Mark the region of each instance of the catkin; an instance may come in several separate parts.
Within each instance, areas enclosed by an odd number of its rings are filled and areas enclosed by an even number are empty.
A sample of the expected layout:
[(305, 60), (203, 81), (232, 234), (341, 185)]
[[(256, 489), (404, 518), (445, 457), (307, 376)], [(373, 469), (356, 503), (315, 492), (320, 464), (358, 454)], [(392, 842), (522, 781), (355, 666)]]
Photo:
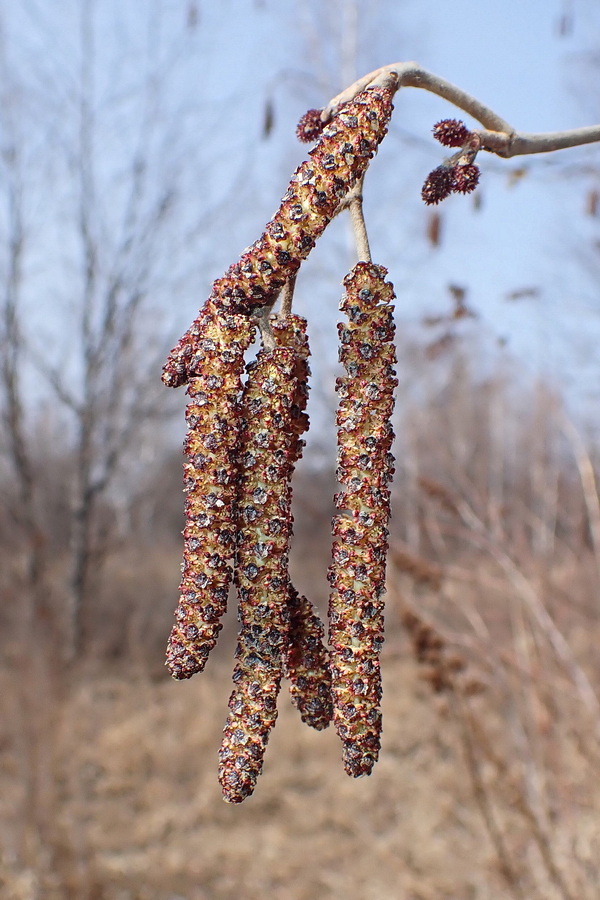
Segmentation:
[(335, 498), (339, 514), (334, 517), (332, 561), (328, 575), (330, 584), (329, 631), (335, 727), (343, 743), (343, 758), (346, 771), (355, 777), (369, 773), (379, 754), (381, 727), (381, 681), (379, 655), (383, 640), (383, 601), (390, 501), (389, 482), (393, 473), (393, 458), (390, 452), (393, 435), (390, 419), (394, 406), (395, 362), (393, 308), (393, 286), (385, 280), (386, 268), (360, 261), (344, 280), (345, 292), (340, 308), (346, 313), (348, 321), (338, 326), (340, 334), (340, 357), (347, 374), (336, 381), (339, 403), (337, 415), (338, 437), (338, 480), (344, 488)]
[(283, 673), (283, 654), (288, 640), (290, 615), (288, 557), (292, 526), (291, 503), (291, 477), (298, 454), (299, 429), (304, 415), (297, 405), (302, 356), (293, 346), (278, 346), (271, 350), (261, 349), (255, 362), (250, 365), (242, 402), (242, 421), (243, 433), (240, 464), (235, 578), (239, 597), (240, 628), (233, 679), (235, 687), (229, 701), (229, 711), (220, 752), (219, 777), (226, 801), (238, 803), (251, 794), (262, 768), (265, 749), (277, 716), (277, 699)]
[(176, 620), (168, 640), (166, 665), (174, 679), (185, 679), (202, 670), (222, 628), (221, 619), (225, 611), (231, 579), (235, 534), (234, 508), (236, 495), (240, 378), (244, 368), (244, 353), (252, 338), (254, 327), (246, 316), (214, 317), (207, 322), (202, 347), (203, 357), (187, 387), (189, 399), (186, 411), (188, 430), (184, 445), (186, 460), (184, 467), (185, 512), (184, 549), (179, 603), (175, 615)]
[(331, 690), (331, 671), (329, 665), (329, 654), (324, 642), (324, 626), (312, 603), (304, 596), (299, 594), (290, 584), (288, 605), (290, 614), (288, 642), (284, 650), (283, 663), (284, 673), (290, 684), (290, 692), (293, 704), (297, 708), (304, 723), (318, 730), (326, 729), (333, 717), (333, 706)]
[(211, 318), (215, 310), (247, 314), (273, 303), (284, 284), (294, 275), (337, 210), (341, 202), (362, 176), (385, 134), (392, 109), (393, 91), (387, 87), (371, 87), (357, 95), (353, 101), (345, 105), (324, 128), (317, 144), (293, 175), (280, 207), (267, 225), (263, 234), (222, 277), (215, 281), (210, 295), (196, 320), (171, 352), (163, 369), (164, 384), (175, 387), (186, 382), (196, 371), (198, 356), (198, 346), (202, 339), (206, 317)]
[[(324, 642), (324, 626), (313, 604), (289, 584), (289, 612), (290, 616), (288, 638), (283, 650), (283, 672), (289, 683), (292, 702), (299, 712), (304, 723), (318, 730), (326, 728), (332, 720), (331, 674), (329, 666), (329, 654)], [(297, 437), (291, 448), (295, 462), (300, 458), (304, 444), (301, 435), (308, 427), (308, 418), (305, 411), (308, 393), (308, 382), (309, 372), (308, 361), (309, 351), (306, 336), (306, 321), (298, 316), (289, 316), (282, 319), (274, 318), (272, 325), (275, 341), (279, 344), (294, 346), (297, 352), (296, 377), (296, 393), (292, 405), (292, 428)]]

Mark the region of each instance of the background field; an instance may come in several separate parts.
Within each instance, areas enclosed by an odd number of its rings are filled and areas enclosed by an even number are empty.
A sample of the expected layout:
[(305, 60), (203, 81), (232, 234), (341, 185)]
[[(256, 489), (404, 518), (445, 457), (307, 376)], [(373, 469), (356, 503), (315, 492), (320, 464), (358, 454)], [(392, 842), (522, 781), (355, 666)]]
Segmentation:
[[(3, 630), (0, 812), (2, 849), (0, 885), (9, 900), (41, 898), (84, 900), (198, 900), (224, 898), (416, 898), (595, 898), (600, 844), (598, 774), (598, 667), (597, 558), (591, 548), (582, 493), (566, 460), (563, 475), (570, 488), (559, 506), (551, 555), (531, 549), (536, 532), (530, 481), (508, 497), (499, 528), (489, 510), (476, 507), (485, 493), (472, 479), (486, 468), (478, 455), (465, 474), (464, 492), (422, 475), (413, 512), (423, 547), (417, 554), (392, 530), (386, 641), (383, 653), (385, 723), (381, 758), (371, 777), (354, 781), (344, 774), (334, 729), (319, 734), (302, 725), (284, 689), (278, 721), (254, 796), (239, 807), (224, 805), (217, 780), (217, 754), (229, 690), (236, 625), (231, 616), (206, 672), (186, 683), (170, 682), (162, 665), (164, 640), (170, 626), (179, 562), (179, 547), (123, 546), (110, 557), (87, 627), (88, 641), (84, 657), (67, 667), (52, 636), (57, 610), (31, 635), (13, 608)], [(304, 471), (297, 492), (294, 579), (324, 606), (328, 555), (329, 478)], [(444, 443), (422, 435), (429, 448), (438, 448), (435, 464), (438, 475), (454, 460), (451, 432)], [(395, 504), (400, 512), (412, 493), (406, 485)], [(466, 434), (468, 422), (454, 420), (457, 433)], [(409, 477), (400, 461), (399, 486)]]

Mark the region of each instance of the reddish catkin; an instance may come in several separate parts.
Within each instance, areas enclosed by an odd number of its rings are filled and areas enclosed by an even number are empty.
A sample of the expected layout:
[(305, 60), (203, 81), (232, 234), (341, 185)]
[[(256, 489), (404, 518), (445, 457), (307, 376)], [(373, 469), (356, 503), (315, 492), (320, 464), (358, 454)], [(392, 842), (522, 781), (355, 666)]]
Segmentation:
[[(290, 583), (289, 590), (289, 609), (290, 615), (288, 639), (283, 651), (283, 671), (289, 682), (292, 702), (299, 712), (304, 723), (318, 730), (326, 728), (331, 721), (333, 714), (331, 691), (331, 675), (329, 665), (329, 654), (324, 642), (324, 626), (314, 606), (306, 597), (299, 594)], [(308, 394), (308, 382), (309, 372), (308, 361), (309, 351), (306, 336), (306, 321), (298, 316), (290, 316), (283, 319), (273, 318), (272, 327), (276, 343), (295, 347), (297, 351), (296, 380), (296, 395), (293, 399), (292, 412), (292, 426), (297, 438), (291, 448), (295, 462), (300, 458), (304, 444), (300, 437), (308, 428), (308, 418), (305, 412)]]
[(393, 91), (388, 87), (370, 87), (356, 96), (324, 128), (316, 145), (293, 175), (280, 207), (267, 225), (263, 234), (222, 277), (214, 282), (211, 294), (196, 320), (171, 352), (163, 369), (164, 384), (175, 387), (184, 383), (195, 372), (202, 355), (198, 350), (204, 332), (206, 316), (211, 317), (215, 309), (227, 312), (248, 314), (272, 303), (285, 283), (293, 276), (335, 214), (341, 202), (364, 173), (379, 144), (385, 135), (392, 110)]
[(186, 493), (183, 564), (179, 603), (175, 613), (176, 621), (168, 641), (166, 665), (174, 679), (185, 679), (202, 670), (222, 628), (221, 618), (225, 611), (231, 579), (235, 534), (234, 508), (236, 492), (239, 413), (240, 376), (244, 369), (244, 353), (252, 338), (254, 327), (246, 316), (223, 316), (207, 323), (203, 345), (204, 357), (187, 389), (189, 400), (186, 411), (188, 431), (185, 441), (184, 488)]
[(333, 520), (333, 557), (328, 576), (330, 584), (329, 630), (335, 727), (342, 741), (344, 766), (348, 774), (356, 777), (370, 773), (379, 753), (381, 726), (381, 681), (379, 655), (383, 640), (383, 608), (390, 494), (388, 485), (393, 473), (393, 458), (390, 451), (393, 435), (390, 420), (394, 405), (395, 359), (392, 285), (385, 281), (386, 268), (360, 261), (344, 281), (346, 291), (340, 307), (346, 314), (348, 322), (338, 326), (341, 341), (340, 359), (348, 373), (337, 381), (339, 403), (337, 415), (338, 437), (338, 479), (344, 488), (335, 498), (339, 513)]
[(235, 687), (229, 702), (230, 710), (220, 751), (219, 778), (226, 801), (238, 803), (251, 794), (262, 768), (265, 749), (277, 717), (277, 700), (283, 672), (283, 654), (288, 640), (290, 615), (288, 557), (292, 528), (291, 501), (291, 477), (298, 452), (299, 411), (295, 402), (299, 393), (298, 374), (302, 370), (300, 353), (291, 346), (279, 346), (271, 350), (261, 349), (255, 362), (250, 365), (242, 402), (242, 443), (240, 463), (236, 560), (236, 573), (241, 625), (233, 677)]
[(297, 708), (304, 723), (318, 730), (328, 727), (333, 717), (333, 706), (331, 688), (331, 672), (329, 664), (329, 654), (324, 642), (324, 626), (312, 603), (304, 596), (299, 594), (290, 584), (288, 605), (290, 613), (288, 644), (284, 649), (283, 665), (284, 673), (290, 683), (290, 692), (293, 704)]

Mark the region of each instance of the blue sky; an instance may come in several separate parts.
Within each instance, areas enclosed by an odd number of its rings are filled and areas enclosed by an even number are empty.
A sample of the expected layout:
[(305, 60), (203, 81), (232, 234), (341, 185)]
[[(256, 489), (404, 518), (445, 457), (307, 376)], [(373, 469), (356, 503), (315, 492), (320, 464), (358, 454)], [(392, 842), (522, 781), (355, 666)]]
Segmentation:
[[(411, 58), (474, 94), (523, 131), (552, 130), (579, 126), (600, 118), (600, 97), (586, 88), (581, 55), (600, 35), (600, 19), (593, 0), (506, 0), (502, 3), (422, 0), (218, 0), (155, 0), (142, 8), (136, 0), (96, 0), (95, 91), (104, 131), (99, 132), (98, 166), (107, 188), (99, 193), (108, 224), (128, 185), (118, 179), (121, 154), (130, 148), (140, 107), (129, 101), (150, 73), (160, 71), (160, 101), (155, 112), (162, 129), (151, 149), (157, 160), (156, 190), (162, 177), (176, 177), (180, 203), (154, 290), (164, 326), (174, 337), (189, 325), (213, 281), (257, 237), (276, 208), (292, 172), (307, 152), (294, 138), (295, 123), (307, 106), (321, 106), (352, 77), (385, 63)], [(430, 136), (433, 122), (454, 112), (447, 102), (409, 88), (398, 93), (392, 127), (367, 177), (365, 208), (375, 261), (387, 265), (398, 292), (398, 324), (409, 331), (423, 318), (449, 309), (448, 284), (467, 287), (467, 302), (479, 314), (481, 333), (498, 336), (529, 372), (541, 371), (566, 387), (571, 396), (596, 390), (598, 318), (597, 273), (582, 264), (582, 251), (600, 237), (598, 221), (584, 218), (585, 192), (599, 175), (578, 176), (576, 169), (591, 161), (600, 171), (599, 147), (522, 160), (502, 161), (483, 155), (480, 210), (471, 197), (452, 197), (441, 206), (442, 242), (433, 248), (426, 238), (430, 213), (419, 200), (422, 181), (444, 154)], [(80, 0), (62, 0), (51, 7), (28, 0), (6, 12), (9, 51), (29, 67), (26, 75), (48, 86), (48, 104), (55, 103), (58, 124), (77, 82)], [(339, 284), (354, 259), (348, 224), (335, 220), (303, 269), (298, 284), (297, 305), (313, 322), (313, 346), (325, 372), (333, 367)], [(36, 290), (46, 278), (56, 302), (45, 310), (47, 332), (59, 335), (71, 301), (55, 262), (70, 246), (53, 219), (70, 191), (66, 167), (51, 184), (47, 205), (41, 202), (35, 228), (47, 235), (38, 241), (38, 256), (52, 250), (54, 263), (37, 260)], [(506, 296), (528, 286), (540, 289), (534, 298), (512, 303)], [(272, 133), (265, 139), (263, 129), (266, 104), (275, 112)], [(559, 36), (561, 16), (573, 11), (573, 27)], [(515, 170), (524, 167), (524, 177), (514, 178)]]

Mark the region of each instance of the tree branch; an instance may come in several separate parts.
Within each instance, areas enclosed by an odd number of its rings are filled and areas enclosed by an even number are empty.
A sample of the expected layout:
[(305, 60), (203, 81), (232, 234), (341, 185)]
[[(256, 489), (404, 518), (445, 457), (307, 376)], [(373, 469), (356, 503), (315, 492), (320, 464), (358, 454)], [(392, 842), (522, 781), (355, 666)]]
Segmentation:
[(321, 120), (328, 122), (341, 105), (350, 101), (359, 93), (368, 87), (385, 84), (397, 90), (401, 87), (415, 87), (427, 90), (445, 99), (474, 118), (483, 126), (483, 130), (477, 132), (481, 139), (483, 149), (505, 158), (521, 155), (550, 152), (600, 141), (600, 124), (565, 131), (542, 133), (519, 133), (505, 120), (484, 104), (457, 86), (428, 71), (415, 62), (399, 62), (382, 67), (364, 76), (332, 99), (322, 111)]
[(363, 209), (363, 177), (357, 184), (349, 194), (346, 201), (352, 225), (356, 246), (359, 261), (371, 261), (371, 256), (367, 230), (364, 218)]

